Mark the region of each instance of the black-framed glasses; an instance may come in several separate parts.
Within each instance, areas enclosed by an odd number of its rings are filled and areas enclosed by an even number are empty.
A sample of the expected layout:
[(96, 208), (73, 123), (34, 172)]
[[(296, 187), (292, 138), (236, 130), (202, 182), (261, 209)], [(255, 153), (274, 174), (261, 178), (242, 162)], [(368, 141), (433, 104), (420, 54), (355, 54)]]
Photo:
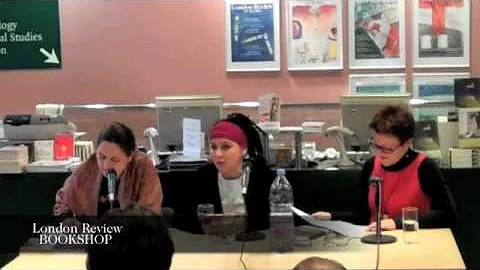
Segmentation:
[(368, 142), (370, 152), (380, 151), (383, 153), (387, 154), (391, 154), (394, 152), (404, 144), (405, 143), (402, 143), (396, 147), (392, 148), (389, 148), (381, 146), (377, 144), (371, 139), (369, 139)]

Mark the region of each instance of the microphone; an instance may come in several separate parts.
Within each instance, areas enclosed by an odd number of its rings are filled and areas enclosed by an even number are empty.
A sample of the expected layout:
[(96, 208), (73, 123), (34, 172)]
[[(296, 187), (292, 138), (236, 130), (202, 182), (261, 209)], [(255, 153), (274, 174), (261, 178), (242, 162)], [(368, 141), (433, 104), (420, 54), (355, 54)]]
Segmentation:
[(252, 167), (252, 163), (250, 159), (245, 159), (242, 165), (242, 175), (241, 179), (242, 193), (243, 197), (245, 197), (247, 193), (248, 189), (249, 180)]
[(108, 189), (108, 193), (107, 198), (110, 203), (110, 207), (112, 210), (113, 206), (113, 203), (115, 199), (116, 182), (117, 176), (115, 170), (111, 169), (113, 170), (109, 170), (106, 175), (107, 177)]
[(392, 243), (396, 242), (396, 237), (388, 235), (381, 235), (381, 220), (383, 215), (382, 204), (382, 189), (381, 187), (382, 179), (378, 177), (372, 177), (370, 180), (370, 184), (376, 186), (375, 201), (377, 210), (376, 217), (376, 223), (377, 221), (376, 229), (376, 233), (374, 234), (367, 235), (361, 238), (361, 243), (374, 244), (383, 244)]
[[(245, 217), (245, 230), (242, 232), (236, 234), (235, 239), (238, 241), (242, 242), (257, 241), (265, 239), (266, 235), (264, 233), (257, 231), (248, 232), (248, 211)], [(245, 209), (247, 212), (246, 201), (246, 196), (248, 191), (248, 187), (250, 176), (252, 169), (252, 160), (248, 158), (244, 160), (242, 166), (242, 174), (241, 179), (242, 195), (244, 199), (245, 205)], [(243, 249), (243, 243), (242, 245), (242, 251)]]

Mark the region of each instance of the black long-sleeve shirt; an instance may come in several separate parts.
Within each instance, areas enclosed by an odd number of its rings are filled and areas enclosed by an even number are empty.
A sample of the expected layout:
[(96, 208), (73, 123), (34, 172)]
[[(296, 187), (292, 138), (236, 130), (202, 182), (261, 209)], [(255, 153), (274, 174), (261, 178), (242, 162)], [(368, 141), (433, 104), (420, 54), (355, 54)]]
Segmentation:
[[(418, 175), (422, 191), (431, 198), (431, 204), (430, 209), (426, 215), (419, 217), (419, 226), (422, 228), (434, 228), (451, 227), (455, 226), (455, 204), (450, 191), (440, 170), (436, 164), (432, 159), (425, 158), (418, 168)], [(365, 163), (362, 171), (361, 180), (361, 188), (357, 211), (355, 212), (332, 212), (332, 219), (346, 220), (358, 224), (368, 224), (371, 215), (368, 203), (368, 193), (370, 181), (370, 177), (374, 166), (374, 157)], [(415, 160), (418, 155), (418, 153), (410, 149), (398, 162), (390, 166), (382, 166), (384, 170), (394, 172), (403, 170)], [(393, 217), (397, 228), (401, 228), (401, 216), (399, 217)]]
[[(214, 206), (215, 213), (223, 213), (217, 177), (219, 172), (213, 164), (209, 164), (200, 168), (196, 175), (197, 180), (194, 184), (195, 195), (188, 199), (181, 208), (174, 209), (175, 211), (173, 222), (173, 226), (179, 229), (194, 233), (202, 233), (202, 229), (196, 213), (197, 204), (212, 203)], [(274, 178), (274, 174), (265, 162), (254, 161), (253, 164), (245, 200), (245, 205), (248, 216), (247, 230), (250, 232), (254, 231), (267, 229), (269, 226), (269, 215), (270, 211), (269, 198), (270, 187)]]

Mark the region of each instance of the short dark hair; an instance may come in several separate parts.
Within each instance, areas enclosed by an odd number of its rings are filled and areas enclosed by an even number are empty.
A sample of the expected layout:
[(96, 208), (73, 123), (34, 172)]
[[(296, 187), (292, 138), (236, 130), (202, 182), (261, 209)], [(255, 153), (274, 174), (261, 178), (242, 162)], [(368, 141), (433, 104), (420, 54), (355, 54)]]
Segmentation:
[(343, 265), (336, 261), (329, 259), (313, 256), (302, 260), (293, 268), (293, 270), (310, 269), (335, 269), (342, 270), (346, 269)]
[(117, 144), (125, 153), (128, 157), (135, 150), (136, 144), (134, 135), (132, 131), (129, 127), (122, 123), (117, 122), (113, 122), (106, 126), (99, 134), (97, 138), (96, 144), (97, 148), (101, 142), (106, 141)]
[(89, 270), (110, 269), (147, 269), (168, 270), (171, 265), (172, 258), (174, 251), (174, 245), (167, 228), (163, 221), (162, 217), (157, 215), (153, 211), (137, 206), (133, 206), (124, 210), (118, 210), (110, 212), (103, 216), (100, 222), (107, 225), (118, 225), (122, 226), (120, 233), (113, 234), (110, 243), (106, 244), (92, 244), (87, 247), (87, 267)]
[(248, 117), (243, 114), (239, 113), (232, 113), (227, 116), (226, 120), (240, 127), (244, 133), (247, 139), (247, 147), (248, 147), (247, 151), (250, 157), (254, 159), (266, 161), (264, 155), (262, 141), (259, 135), (263, 135), (266, 133)]
[(399, 139), (400, 143), (404, 143), (408, 140), (414, 137), (415, 131), (415, 121), (413, 115), (405, 108), (401, 106), (396, 106), (388, 105), (379, 110), (375, 115), (369, 125), (369, 127), (377, 133), (384, 134), (393, 135)]

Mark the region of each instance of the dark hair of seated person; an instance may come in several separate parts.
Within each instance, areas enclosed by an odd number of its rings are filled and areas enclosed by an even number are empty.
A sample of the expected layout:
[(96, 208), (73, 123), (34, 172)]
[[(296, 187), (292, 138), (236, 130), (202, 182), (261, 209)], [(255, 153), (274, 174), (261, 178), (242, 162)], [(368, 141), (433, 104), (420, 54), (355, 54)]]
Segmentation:
[(232, 113), (227, 116), (225, 120), (236, 125), (240, 127), (244, 133), (247, 140), (247, 151), (250, 158), (260, 161), (266, 164), (267, 163), (265, 159), (263, 150), (262, 141), (260, 136), (265, 134), (265, 132), (247, 116), (243, 114), (239, 113)]
[(344, 270), (346, 269), (343, 265), (336, 261), (330, 259), (313, 256), (304, 259), (297, 264), (293, 269), (294, 270), (311, 269), (331, 269)]
[(86, 265), (88, 270), (113, 269), (146, 269), (167, 270), (171, 267), (171, 262), (174, 250), (174, 245), (167, 228), (162, 218), (151, 210), (137, 206), (132, 206), (124, 210), (114, 209), (106, 213), (99, 221), (100, 225), (104, 224), (108, 226), (122, 226), (120, 233), (113, 233), (111, 241), (107, 244), (92, 244), (87, 247), (87, 258)]
[(98, 136), (96, 142), (96, 147), (97, 149), (101, 142), (106, 141), (112, 143), (114, 143), (120, 147), (127, 156), (130, 156), (135, 149), (136, 145), (135, 137), (133, 132), (131, 128), (122, 123), (118, 122), (112, 122), (101, 131)]

